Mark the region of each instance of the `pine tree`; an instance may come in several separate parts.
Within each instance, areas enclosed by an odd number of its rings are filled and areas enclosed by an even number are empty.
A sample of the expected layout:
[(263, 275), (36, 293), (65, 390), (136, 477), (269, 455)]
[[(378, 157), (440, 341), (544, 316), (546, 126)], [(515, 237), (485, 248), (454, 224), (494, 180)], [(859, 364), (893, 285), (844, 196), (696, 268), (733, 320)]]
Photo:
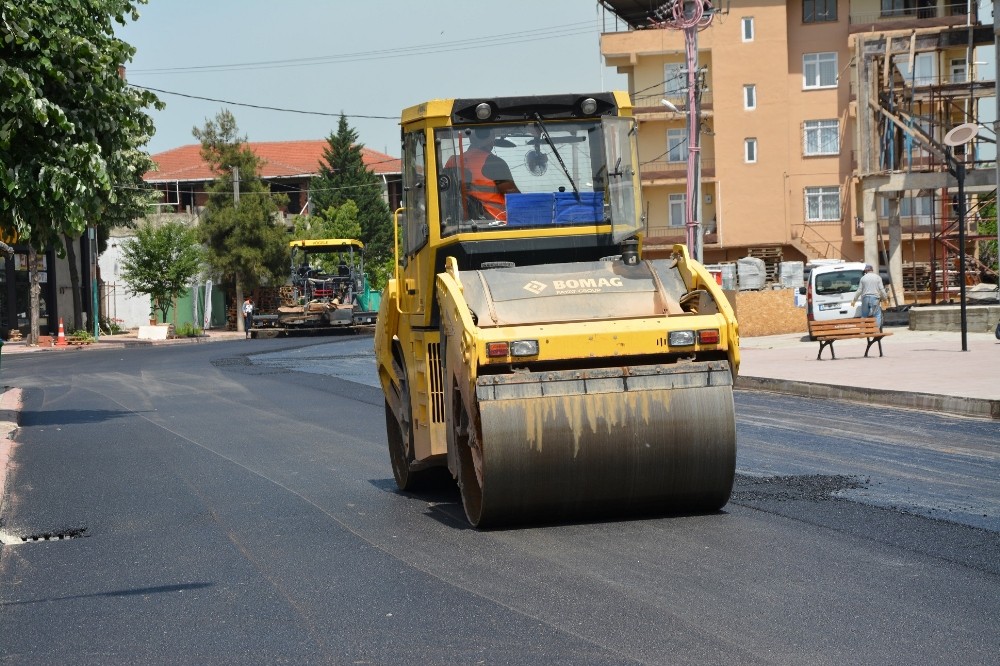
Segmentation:
[(342, 113), (339, 121), (337, 132), (330, 135), (320, 163), (319, 174), (311, 183), (310, 195), (316, 214), (324, 218), (332, 208), (335, 213), (350, 199), (358, 207), (357, 219), (361, 229), (360, 240), (365, 244), (366, 270), (372, 285), (381, 286), (379, 266), (392, 262), (394, 257), (391, 213), (383, 197), (379, 178), (364, 165), (362, 154), (363, 144), (357, 143), (358, 133), (348, 125), (346, 118)]
[[(285, 281), (288, 277), (289, 261), (288, 238), (283, 226), (276, 222), (276, 213), (287, 203), (284, 196), (272, 194), (259, 177), (261, 161), (246, 144), (245, 138), (239, 136), (235, 118), (224, 109), (202, 129), (194, 128), (192, 134), (201, 141), (203, 157), (219, 178), (209, 187), (209, 200), (199, 228), (200, 235), (207, 248), (207, 262), (227, 280), (233, 280), (236, 290), (236, 303), (242, 303), (244, 290), (250, 290), (262, 284)], [(238, 169), (239, 185), (239, 205), (234, 204), (234, 167)], [(243, 320), (237, 316), (237, 330), (242, 330)]]

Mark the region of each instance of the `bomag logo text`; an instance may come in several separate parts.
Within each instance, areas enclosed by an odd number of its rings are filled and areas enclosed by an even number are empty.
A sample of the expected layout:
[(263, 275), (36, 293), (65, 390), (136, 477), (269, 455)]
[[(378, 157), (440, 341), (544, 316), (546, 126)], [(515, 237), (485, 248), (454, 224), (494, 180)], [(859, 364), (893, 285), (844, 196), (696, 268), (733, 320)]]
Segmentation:
[(553, 280), (553, 288), (558, 291), (584, 289), (600, 289), (610, 287), (622, 287), (623, 283), (621, 277), (614, 277), (610, 278), (586, 278), (562, 280)]

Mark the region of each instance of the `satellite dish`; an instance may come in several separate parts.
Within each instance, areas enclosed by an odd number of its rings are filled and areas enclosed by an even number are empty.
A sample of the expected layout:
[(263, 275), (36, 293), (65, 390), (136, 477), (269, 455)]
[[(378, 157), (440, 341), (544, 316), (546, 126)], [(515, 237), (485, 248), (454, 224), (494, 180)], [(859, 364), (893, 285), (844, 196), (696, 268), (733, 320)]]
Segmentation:
[(948, 131), (943, 140), (945, 144), (953, 147), (963, 145), (972, 140), (979, 132), (979, 126), (974, 123), (963, 123), (955, 127)]
[(525, 155), (525, 164), (531, 174), (537, 176), (543, 175), (547, 169), (548, 156), (538, 150), (530, 150)]

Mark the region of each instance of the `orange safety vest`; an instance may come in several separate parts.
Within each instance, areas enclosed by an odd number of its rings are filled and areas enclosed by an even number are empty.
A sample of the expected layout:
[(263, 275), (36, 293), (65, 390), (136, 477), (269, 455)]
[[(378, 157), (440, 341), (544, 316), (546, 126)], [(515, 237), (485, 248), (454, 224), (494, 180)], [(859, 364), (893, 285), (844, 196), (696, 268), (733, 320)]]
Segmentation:
[(481, 203), (488, 214), (498, 221), (506, 221), (507, 217), (504, 195), (497, 190), (496, 182), (483, 174), (483, 170), (486, 160), (492, 153), (478, 149), (472, 149), (459, 156), (463, 169), (468, 169), (471, 174), (471, 182), (467, 184), (463, 182), (463, 192), (474, 198)]

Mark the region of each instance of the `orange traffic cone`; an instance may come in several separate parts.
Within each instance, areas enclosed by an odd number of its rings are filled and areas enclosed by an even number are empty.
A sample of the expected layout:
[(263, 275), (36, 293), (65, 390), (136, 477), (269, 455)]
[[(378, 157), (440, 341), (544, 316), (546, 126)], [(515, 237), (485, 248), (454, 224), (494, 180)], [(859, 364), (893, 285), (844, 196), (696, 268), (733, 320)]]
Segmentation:
[(59, 321), (58, 336), (56, 344), (58, 346), (66, 346), (67, 344), (64, 329), (63, 319), (60, 317)]

